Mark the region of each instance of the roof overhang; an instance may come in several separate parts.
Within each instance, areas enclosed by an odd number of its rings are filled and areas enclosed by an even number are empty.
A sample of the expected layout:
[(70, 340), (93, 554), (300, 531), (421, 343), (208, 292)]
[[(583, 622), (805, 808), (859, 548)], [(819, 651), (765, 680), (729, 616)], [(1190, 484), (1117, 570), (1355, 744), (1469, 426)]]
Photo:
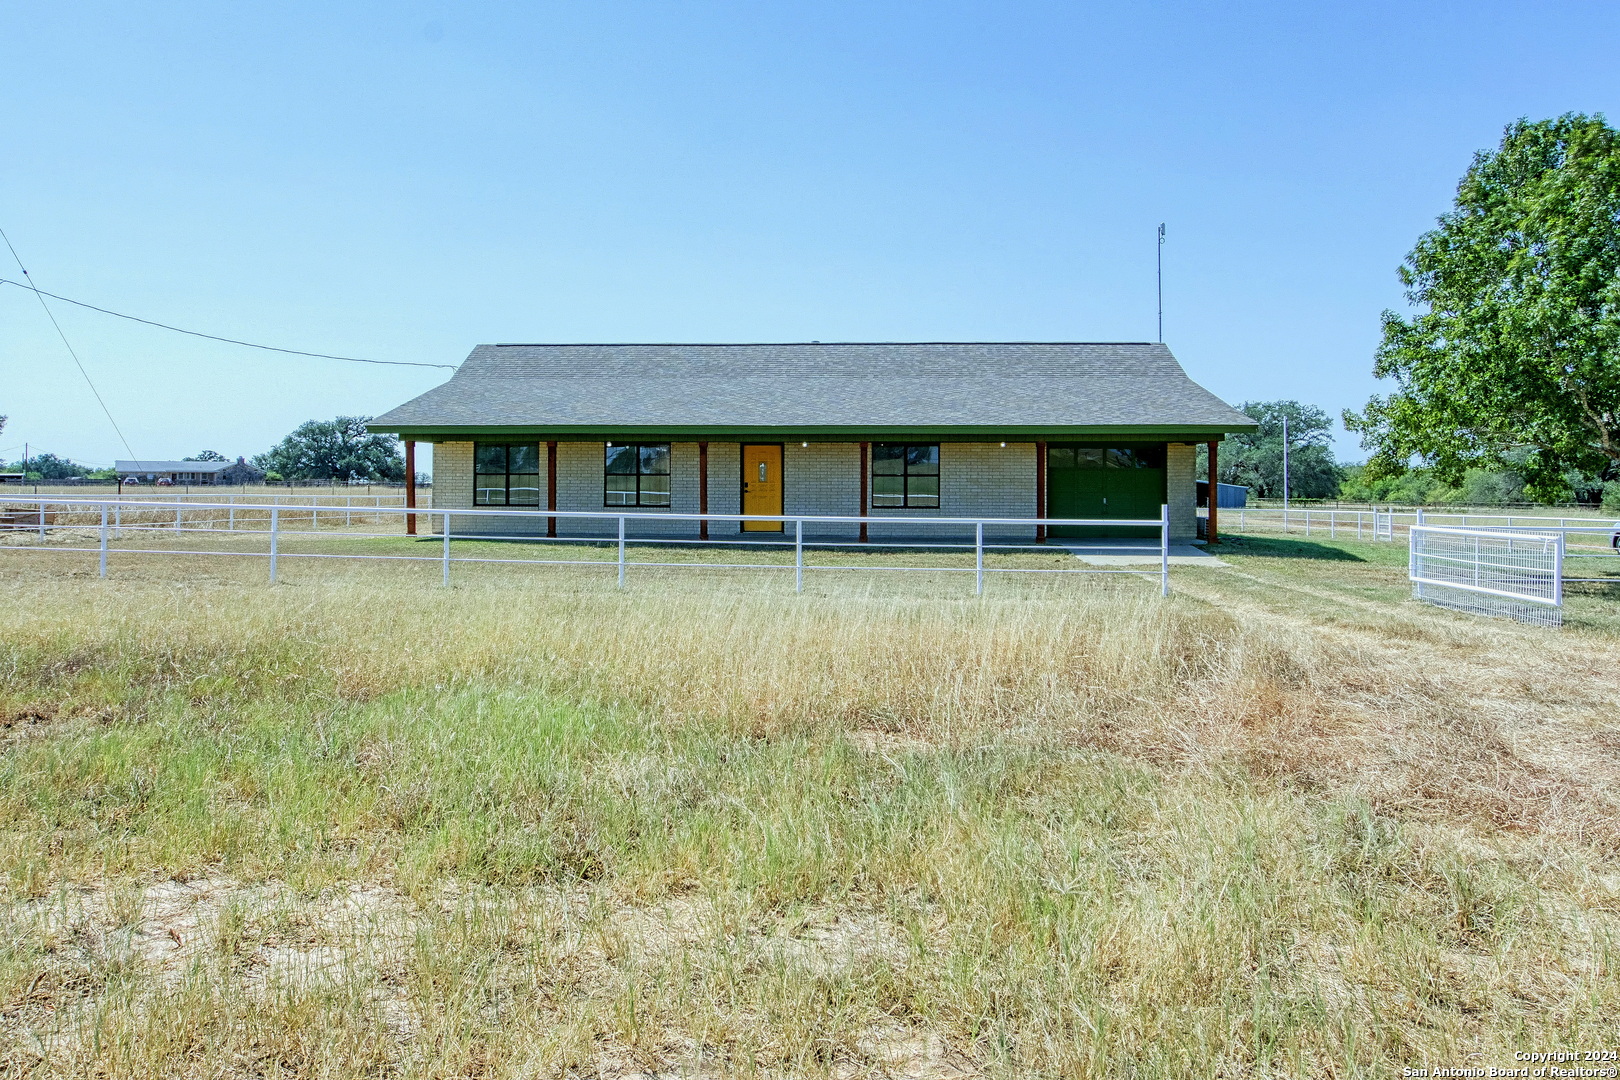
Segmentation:
[(369, 430), (421, 441), (462, 441), (467, 439), (517, 437), (561, 441), (590, 441), (609, 439), (672, 441), (718, 440), (729, 441), (792, 439), (847, 442), (915, 438), (942, 439), (949, 441), (1057, 441), (1108, 438), (1127, 438), (1138, 441), (1217, 441), (1234, 432), (1255, 430), (1257, 425), (1206, 426), (1108, 425), (1076, 426), (880, 426), (712, 426), (666, 425), (656, 427), (588, 425), (566, 427), (491, 425), (370, 425)]

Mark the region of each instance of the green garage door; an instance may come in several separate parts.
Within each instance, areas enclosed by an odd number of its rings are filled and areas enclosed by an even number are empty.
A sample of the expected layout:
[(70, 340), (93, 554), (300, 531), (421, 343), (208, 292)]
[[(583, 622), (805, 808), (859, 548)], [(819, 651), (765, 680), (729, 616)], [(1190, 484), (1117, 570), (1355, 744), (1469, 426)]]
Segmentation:
[[(1156, 444), (1131, 447), (1095, 447), (1055, 444), (1048, 447), (1048, 516), (1055, 518), (1112, 519), (1158, 519), (1165, 500), (1165, 444)], [(1054, 526), (1049, 530), (1053, 537), (1157, 536), (1158, 528), (1094, 526)]]

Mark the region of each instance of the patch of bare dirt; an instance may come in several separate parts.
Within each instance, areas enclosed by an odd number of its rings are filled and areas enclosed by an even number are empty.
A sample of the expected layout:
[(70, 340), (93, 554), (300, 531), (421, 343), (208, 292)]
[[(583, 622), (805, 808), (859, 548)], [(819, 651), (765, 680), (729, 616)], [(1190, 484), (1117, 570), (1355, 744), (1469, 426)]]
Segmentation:
[[(244, 883), (226, 874), (191, 879), (65, 887), (50, 896), (0, 905), (0, 929), (36, 940), (38, 974), (21, 995), (0, 1004), (0, 1043), (12, 1042), (29, 1061), (79, 1060), (87, 1051), (72, 1018), (88, 1017), (111, 981), (145, 980), (168, 993), (203, 966), (219, 972), (252, 1001), (283, 993), (349, 988), (376, 1009), (402, 1057), (423, 1031), (409, 976), (417, 935), (451, 918), (510, 927), (506, 937), (491, 942), (491, 952), (530, 948), (536, 933), (557, 932), (568, 967), (588, 982), (601, 979), (616, 964), (658, 963), (690, 948), (700, 952), (722, 935), (747, 962), (781, 964), (810, 976), (831, 975), (876, 963), (904, 966), (909, 950), (902, 928), (875, 913), (815, 909), (786, 916), (683, 894), (647, 904), (610, 904), (590, 885), (503, 895), (448, 883), (425, 906), (388, 885), (353, 883), (304, 896), (281, 882)], [(847, 1061), (832, 1061), (831, 1076), (934, 1080), (977, 1074), (937, 1036), (901, 1024), (868, 1031)], [(610, 1038), (601, 1044), (600, 1075), (628, 1077), (716, 1077), (696, 1047), (667, 1047), (655, 1071), (647, 1071), (646, 1051), (617, 1048)]]

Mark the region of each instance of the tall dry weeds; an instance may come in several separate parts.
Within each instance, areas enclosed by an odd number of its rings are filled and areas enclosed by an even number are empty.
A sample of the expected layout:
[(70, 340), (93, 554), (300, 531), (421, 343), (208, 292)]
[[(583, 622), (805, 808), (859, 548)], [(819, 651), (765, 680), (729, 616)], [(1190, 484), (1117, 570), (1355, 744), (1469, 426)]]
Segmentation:
[[(10, 896), (0, 961), (0, 1029), (19, 1039), (6, 1067), (135, 1075), (156, 1067), (313, 1075), (621, 1075), (678, 1065), (690, 1074), (917, 1075), (1357, 1075), (1593, 1035), (1616, 1008), (1613, 738), (1617, 675), (1588, 654), (1597, 644), (1411, 612), (1312, 618), (1218, 583), (1165, 603), (1133, 584), (1012, 583), (975, 602), (947, 585), (824, 585), (799, 598), (759, 579), (646, 573), (627, 594), (581, 574), (477, 573), (447, 592), (379, 573), (310, 571), (283, 588), (191, 581), (10, 580), (4, 633), (0, 795)], [(346, 921), (358, 904), (374, 922), (366, 935)], [(154, 899), (168, 876), (200, 883)], [(1503, 684), (1504, 649), (1523, 685)]]

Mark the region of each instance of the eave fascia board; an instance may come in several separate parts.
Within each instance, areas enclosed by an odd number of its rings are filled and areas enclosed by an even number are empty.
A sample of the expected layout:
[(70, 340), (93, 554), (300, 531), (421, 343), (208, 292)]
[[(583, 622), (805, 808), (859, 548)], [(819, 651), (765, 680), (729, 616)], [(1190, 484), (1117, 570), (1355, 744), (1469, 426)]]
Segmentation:
[(581, 425), (565, 427), (534, 425), (456, 425), (368, 424), (370, 431), (426, 441), (448, 441), (459, 438), (521, 437), (561, 441), (593, 441), (597, 439), (658, 439), (662, 441), (731, 441), (795, 439), (812, 439), (822, 441), (867, 441), (916, 437), (945, 438), (954, 441), (1061, 441), (1071, 439), (1120, 438), (1161, 441), (1220, 441), (1230, 434), (1257, 430), (1258, 425), (1134, 425), (1014, 426), (996, 427), (974, 425), (864, 426), (728, 426), (688, 425), (635, 426)]

